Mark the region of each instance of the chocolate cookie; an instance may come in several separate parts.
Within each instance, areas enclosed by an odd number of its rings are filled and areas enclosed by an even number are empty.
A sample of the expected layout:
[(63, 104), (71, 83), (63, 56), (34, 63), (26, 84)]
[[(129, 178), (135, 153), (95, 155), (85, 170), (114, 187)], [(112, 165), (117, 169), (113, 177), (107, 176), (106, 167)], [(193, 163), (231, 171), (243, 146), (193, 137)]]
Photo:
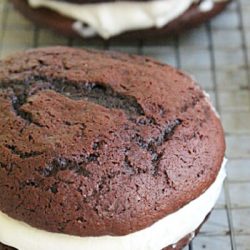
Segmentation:
[[(139, 23), (133, 24), (126, 28), (120, 28), (123, 30), (109, 34), (104, 30), (98, 31), (89, 23), (79, 22), (77, 18), (73, 18), (71, 12), (67, 17), (65, 14), (61, 14), (57, 11), (52, 10), (47, 7), (33, 8), (28, 4), (27, 0), (11, 0), (16, 8), (26, 17), (40, 26), (46, 27), (66, 36), (71, 37), (79, 37), (85, 39), (96, 39), (97, 37), (107, 39), (117, 39), (119, 40), (148, 38), (152, 38), (170, 35), (177, 34), (199, 25), (220, 13), (226, 7), (230, 0), (221, 0), (217, 1), (213, 0), (206, 0), (196, 1), (181, 13), (171, 18), (167, 17), (168, 21), (166, 21), (164, 25), (158, 23), (162, 21), (154, 20), (157, 24), (146, 27), (148, 25)], [(95, 6), (103, 2), (99, 0), (79, 0), (74, 1), (63, 1), (75, 4), (94, 4)], [(98, 24), (99, 20), (104, 20), (106, 19), (100, 15), (99, 19), (95, 20), (95, 26), (105, 26), (101, 29), (106, 29), (108, 25), (106, 24)], [(133, 19), (133, 16), (125, 17), (129, 14), (124, 15), (118, 19), (128, 19), (128, 21), (124, 21), (123, 25)], [(147, 10), (144, 12), (140, 13), (140, 15), (150, 15), (155, 16), (155, 13), (147, 14)], [(171, 11), (165, 15), (171, 15), (176, 10), (169, 10)], [(151, 1), (143, 1), (130, 2), (137, 3), (143, 3)], [(118, 22), (112, 19), (116, 27)], [(109, 11), (112, 13), (116, 12), (117, 8), (113, 11)], [(126, 12), (131, 13), (133, 9), (132, 9)], [(98, 14), (94, 14), (99, 16), (100, 11), (98, 9)], [(106, 2), (116, 2), (107, 0)], [(178, 4), (175, 8), (179, 8)], [(142, 18), (142, 23), (144, 22)]]
[(0, 211), (14, 219), (46, 231), (86, 237), (91, 236), (121, 236), (130, 234), (147, 228), (168, 215), (175, 213), (200, 196), (213, 185), (220, 170), (225, 150), (224, 136), (221, 124), (204, 93), (189, 76), (171, 67), (148, 58), (111, 52), (100, 52), (92, 50), (82, 50), (63, 47), (30, 50), (16, 55), (0, 62), (0, 191)]

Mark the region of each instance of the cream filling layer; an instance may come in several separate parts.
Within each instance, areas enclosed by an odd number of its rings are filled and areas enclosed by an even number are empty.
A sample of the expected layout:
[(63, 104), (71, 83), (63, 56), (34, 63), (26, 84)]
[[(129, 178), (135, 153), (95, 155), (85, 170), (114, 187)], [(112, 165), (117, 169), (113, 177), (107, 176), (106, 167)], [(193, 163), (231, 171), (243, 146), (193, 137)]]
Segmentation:
[[(74, 19), (77, 22), (72, 26), (78, 33), (84, 37), (89, 37), (93, 36), (97, 33), (101, 36), (106, 39), (126, 31), (155, 27), (160, 28), (164, 26), (187, 10), (195, 0), (153, 0), (145, 2), (127, 1), (121, 1), (86, 4), (77, 4), (66, 2), (61, 2), (53, 0), (27, 0), (32, 8), (46, 7), (63, 15)], [(205, 2), (209, 2), (213, 5), (214, 2), (226, 1), (228, 0), (205, 0)], [(88, 28), (84, 27), (82, 23), (89, 24)], [(207, 4), (203, 9), (207, 8)]]
[(18, 249), (19, 250), (105, 250), (159, 250), (169, 245), (174, 244), (190, 233), (194, 232), (203, 221), (209, 212), (211, 211), (217, 200), (221, 191), (226, 174), (225, 169), (226, 160), (224, 159), (221, 169), (213, 184), (202, 194), (196, 199), (192, 201), (177, 211), (169, 215), (158, 221), (149, 227), (139, 231), (123, 236), (80, 237), (63, 234), (53, 233), (31, 227), (27, 224), (9, 217), (0, 211), (0, 242)]

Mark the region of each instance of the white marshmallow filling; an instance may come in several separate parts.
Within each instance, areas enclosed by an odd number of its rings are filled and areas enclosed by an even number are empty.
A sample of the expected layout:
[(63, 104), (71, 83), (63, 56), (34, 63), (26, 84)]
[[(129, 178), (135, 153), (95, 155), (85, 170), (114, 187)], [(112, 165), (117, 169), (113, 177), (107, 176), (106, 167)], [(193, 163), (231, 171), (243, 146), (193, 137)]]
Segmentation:
[[(130, 1), (100, 2), (102, 3), (74, 4), (76, 3), (63, 2), (52, 0), (28, 0), (31, 7), (35, 8), (44, 7), (52, 10), (62, 15), (76, 20), (72, 27), (76, 31), (83, 37), (91, 37), (97, 34), (106, 39), (126, 31), (151, 28), (153, 27), (160, 28), (164, 26), (185, 12), (196, 0), (152, 0), (144, 2)], [(203, 0), (200, 5), (200, 11), (209, 11), (213, 6), (215, 2), (229, 1), (227, 0)], [(83, 23), (87, 24), (90, 27), (85, 27)]]

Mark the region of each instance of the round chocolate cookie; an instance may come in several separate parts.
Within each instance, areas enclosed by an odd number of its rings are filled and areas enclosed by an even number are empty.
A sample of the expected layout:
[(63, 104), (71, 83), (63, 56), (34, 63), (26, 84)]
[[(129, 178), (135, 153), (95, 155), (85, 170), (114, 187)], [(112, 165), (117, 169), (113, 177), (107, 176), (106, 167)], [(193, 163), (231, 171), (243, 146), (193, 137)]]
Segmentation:
[[(204, 93), (189, 76), (169, 66), (148, 58), (111, 52), (102, 52), (61, 47), (37, 49), (21, 53), (0, 62), (0, 191), (0, 211), (17, 221), (22, 221), (33, 227), (46, 231), (86, 237), (91, 236), (124, 236), (149, 227), (159, 220), (174, 213), (199, 197), (214, 184), (221, 167), (225, 150), (224, 133), (220, 122)], [(204, 218), (197, 225), (191, 232), (199, 226)]]
[[(90, 26), (83, 22), (77, 22), (78, 18), (72, 18), (70, 13), (68, 17), (64, 14), (59, 14), (62, 12), (52, 10), (47, 7), (34, 8), (30, 6), (26, 0), (11, 0), (16, 8), (26, 17), (40, 26), (46, 27), (66, 36), (74, 38), (75, 37), (79, 37), (85, 39), (94, 39), (99, 38), (121, 40), (131, 39), (152, 38), (177, 34), (199, 25), (220, 13), (226, 7), (230, 0), (206, 0), (196, 1), (192, 4), (180, 14), (178, 14), (175, 18), (171, 18), (165, 25), (161, 25), (157, 28), (154, 26), (142, 28), (136, 28), (138, 26), (142, 27), (143, 25), (137, 23), (136, 27), (131, 27), (120, 32), (117, 32), (113, 34), (101, 34), (97, 32)], [(93, 4), (97, 5), (104, 2), (100, 0), (74, 0), (72, 1), (62, 1), (77, 4)], [(104, 20), (102, 16), (94, 22), (96, 26), (99, 20)], [(144, 3), (150, 1), (137, 0), (136, 3)], [(139, 14), (141, 15), (150, 15), (145, 12)], [(116, 1), (107, 0), (108, 3)], [(173, 10), (167, 15), (172, 15)], [(120, 18), (125, 19), (126, 15)], [(129, 15), (128, 20), (132, 19)], [(155, 20), (156, 23), (161, 22)], [(116, 11), (115, 10), (110, 12), (112, 13)], [(97, 10), (99, 14), (101, 11)], [(150, 14), (154, 16), (156, 14)], [(103, 25), (104, 27), (108, 25)]]

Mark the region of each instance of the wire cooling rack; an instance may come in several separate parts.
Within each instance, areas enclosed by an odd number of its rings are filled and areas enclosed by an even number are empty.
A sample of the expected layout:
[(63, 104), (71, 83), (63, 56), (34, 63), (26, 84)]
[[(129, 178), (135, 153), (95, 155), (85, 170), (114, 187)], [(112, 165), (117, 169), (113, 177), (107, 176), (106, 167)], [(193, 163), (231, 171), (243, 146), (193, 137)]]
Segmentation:
[(232, 2), (224, 13), (211, 21), (192, 31), (179, 36), (154, 41), (144, 40), (133, 41), (123, 44), (116, 42), (98, 42), (92, 43), (69, 39), (56, 35), (47, 30), (36, 27), (16, 12), (7, 0), (0, 0), (0, 59), (14, 52), (34, 47), (57, 45), (66, 45), (78, 47), (88, 47), (115, 50), (131, 53), (147, 55), (182, 69), (195, 76), (204, 89), (209, 93), (214, 104), (220, 114), (226, 134), (227, 146), (227, 157), (229, 161), (227, 166), (228, 178), (225, 183), (224, 189), (218, 202), (208, 221), (202, 228), (199, 234), (185, 250), (250, 250), (250, 71), (249, 66), (250, 52), (250, 0), (236, 0)]

